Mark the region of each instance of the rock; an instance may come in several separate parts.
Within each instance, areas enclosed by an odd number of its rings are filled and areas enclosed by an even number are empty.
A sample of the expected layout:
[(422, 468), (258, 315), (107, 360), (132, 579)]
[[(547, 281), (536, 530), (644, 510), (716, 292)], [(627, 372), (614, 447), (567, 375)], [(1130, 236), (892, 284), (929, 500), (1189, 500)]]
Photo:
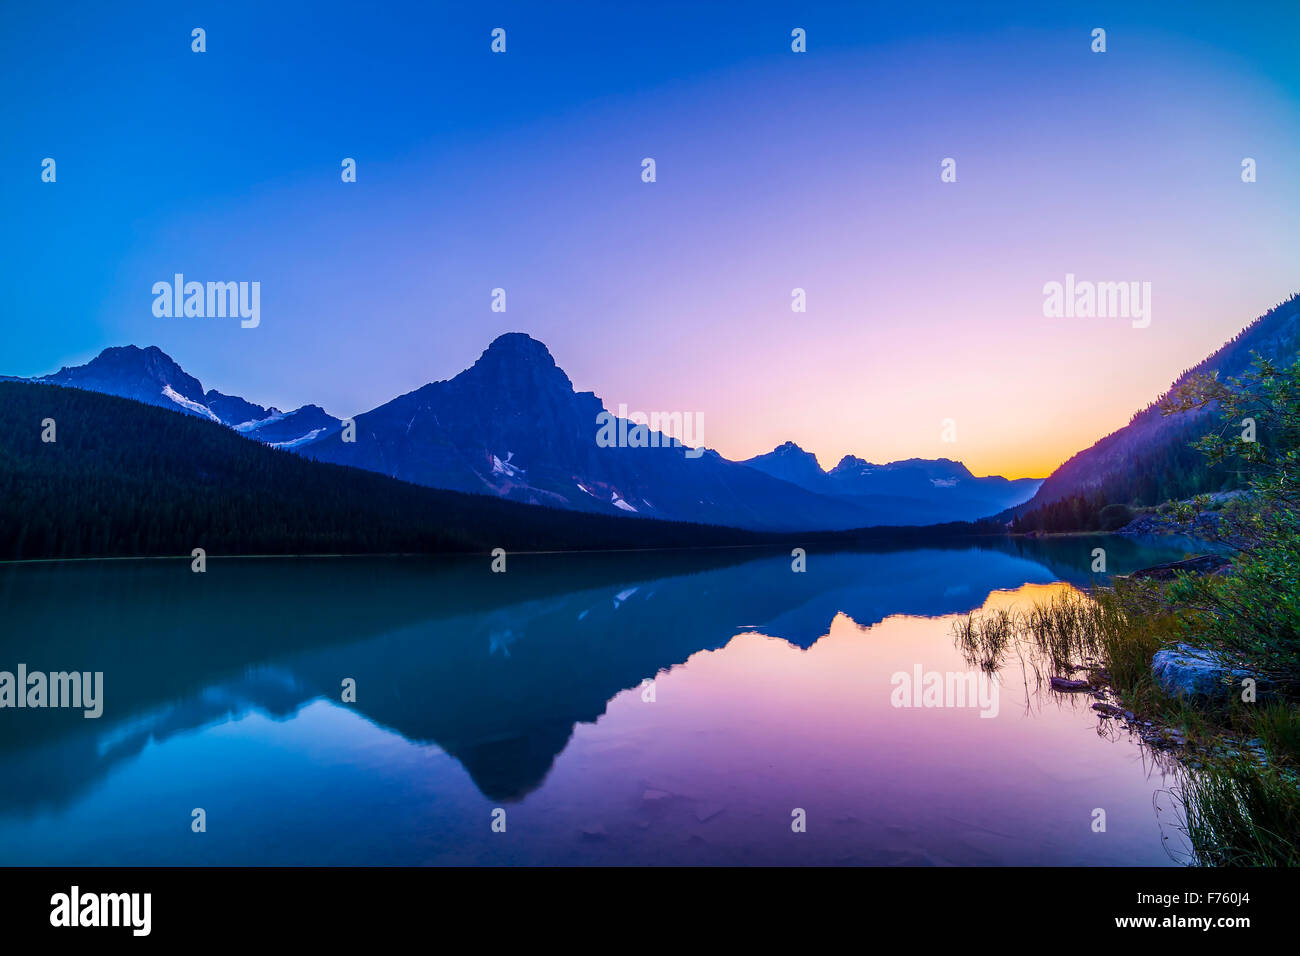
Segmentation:
[(1077, 691), (1084, 691), (1090, 689), (1090, 685), (1088, 681), (1082, 680), (1075, 680), (1059, 677), (1052, 677), (1050, 680), (1051, 687), (1056, 690), (1072, 692)]
[(1250, 672), (1233, 666), (1214, 652), (1195, 648), (1185, 644), (1179, 644), (1175, 647), (1159, 651), (1153, 656), (1152, 669), (1157, 684), (1167, 693), (1178, 696), (1230, 697), (1239, 692), (1241, 679), (1254, 676)]
[(1109, 717), (1115, 717), (1123, 715), (1124, 711), (1119, 707), (1106, 703), (1094, 703), (1091, 708), (1104, 716)]
[[(1168, 534), (1185, 535), (1205, 539), (1214, 537), (1222, 532), (1222, 513), (1212, 510), (1207, 510), (1195, 515), (1189, 521), (1183, 522), (1177, 521), (1172, 514), (1142, 514), (1114, 533), (1127, 536), (1144, 536)], [(1217, 502), (1222, 503), (1240, 494), (1237, 492), (1228, 492), (1212, 496)]]
[(1160, 564), (1134, 571), (1129, 577), (1133, 579), (1144, 579), (1164, 581), (1171, 580), (1179, 573), (1200, 574), (1214, 574), (1225, 573), (1231, 566), (1230, 560), (1221, 554), (1205, 554), (1188, 559)]

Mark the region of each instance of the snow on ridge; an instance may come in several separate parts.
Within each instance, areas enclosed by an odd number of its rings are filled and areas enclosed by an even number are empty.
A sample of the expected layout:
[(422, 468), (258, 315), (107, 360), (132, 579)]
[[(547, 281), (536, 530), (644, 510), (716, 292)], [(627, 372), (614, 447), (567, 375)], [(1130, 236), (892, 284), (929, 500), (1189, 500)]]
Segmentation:
[(622, 498), (615, 492), (611, 494), (611, 503), (618, 508), (630, 512), (637, 513), (637, 509)]
[(267, 443), (269, 447), (283, 449), (290, 449), (310, 442), (327, 429), (323, 428), (315, 428), (299, 438), (289, 441), (273, 443)]
[(204, 405), (186, 398), (177, 392), (169, 385), (164, 385), (162, 391), (163, 396), (184, 408), (220, 424), (224, 424), (217, 415)]
[(245, 433), (259, 427), (283, 420), (287, 414), (278, 411), (266, 418), (259, 420), (253, 420), (233, 426), (234, 430), (241, 433)]

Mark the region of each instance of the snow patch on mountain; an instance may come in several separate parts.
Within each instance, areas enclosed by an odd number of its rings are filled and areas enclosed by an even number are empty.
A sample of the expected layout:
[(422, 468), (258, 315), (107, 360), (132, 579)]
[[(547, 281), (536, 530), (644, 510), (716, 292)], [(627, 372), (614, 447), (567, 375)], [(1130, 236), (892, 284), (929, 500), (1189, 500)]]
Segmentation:
[(249, 421), (233, 426), (237, 432), (244, 433), (282, 420), (286, 417), (286, 413), (278, 411), (264, 419)]
[(504, 461), (493, 454), (492, 459), (492, 475), (503, 475), (510, 478), (518, 478), (524, 474), (524, 470), (510, 463), (513, 456), (513, 452), (508, 452)]
[(222, 424), (220, 419), (209, 409), (204, 405), (186, 398), (176, 391), (169, 385), (164, 385), (162, 391), (163, 396), (184, 408), (194, 413), (218, 423)]
[(316, 438), (326, 430), (325, 428), (317, 428), (296, 439), (289, 441), (272, 443), (268, 443), (270, 447), (282, 449), (291, 449), (310, 442)]

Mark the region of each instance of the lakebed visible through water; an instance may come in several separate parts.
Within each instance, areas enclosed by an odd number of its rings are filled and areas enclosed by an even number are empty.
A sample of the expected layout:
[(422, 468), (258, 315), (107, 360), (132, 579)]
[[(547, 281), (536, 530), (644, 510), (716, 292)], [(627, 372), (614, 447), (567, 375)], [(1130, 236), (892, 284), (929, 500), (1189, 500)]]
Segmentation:
[(102, 672), (102, 715), (52, 708), (0, 709), (0, 864), (658, 864), (1159, 865), (1174, 863), (1184, 849), (1169, 793), (1174, 773), (1136, 740), (1093, 712), (1088, 696), (1054, 694), (1013, 654), (995, 675), (994, 693), (926, 700), (899, 687), (927, 676), (976, 676), (953, 642), (953, 621), (983, 607), (1028, 605), (1090, 581), (1094, 547), (1105, 547), (1111, 572), (1182, 558), (1194, 545), (1183, 540), (1076, 537), (808, 554), (806, 572), (793, 572), (790, 554), (753, 551), (650, 552), (597, 555), (512, 555), (505, 574), (491, 573), (489, 558), (310, 558), (210, 559), (205, 574), (192, 574), (188, 560), (17, 564), (0, 567), (0, 671)]

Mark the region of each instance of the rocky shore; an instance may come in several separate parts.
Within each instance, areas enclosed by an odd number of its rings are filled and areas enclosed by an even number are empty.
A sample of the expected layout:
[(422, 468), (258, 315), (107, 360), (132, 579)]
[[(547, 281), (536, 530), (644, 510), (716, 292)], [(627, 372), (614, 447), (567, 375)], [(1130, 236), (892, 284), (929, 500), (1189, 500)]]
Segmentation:
[[(1156, 651), (1151, 662), (1152, 675), (1158, 687), (1168, 696), (1215, 707), (1244, 692), (1243, 682), (1253, 681), (1252, 690), (1260, 701), (1272, 696), (1269, 680), (1240, 666), (1215, 651), (1182, 643)], [(1083, 680), (1070, 676), (1052, 676), (1050, 683), (1053, 690), (1066, 693), (1086, 693), (1095, 699), (1091, 706), (1101, 721), (1114, 721), (1117, 726), (1139, 736), (1151, 748), (1161, 751), (1187, 751), (1191, 746), (1186, 731), (1157, 719), (1150, 719), (1127, 708), (1119, 698), (1104, 664), (1092, 660), (1075, 666), (1072, 670), (1085, 672)], [(1170, 581), (1178, 574), (1231, 574), (1231, 560), (1226, 555), (1209, 553), (1139, 569), (1126, 577), (1136, 580)], [(1218, 757), (1246, 757), (1266, 765), (1263, 742), (1257, 739), (1242, 741), (1220, 737), (1209, 743), (1201, 742), (1201, 748)], [(1199, 757), (1188, 751), (1177, 756), (1193, 768), (1201, 766)]]

